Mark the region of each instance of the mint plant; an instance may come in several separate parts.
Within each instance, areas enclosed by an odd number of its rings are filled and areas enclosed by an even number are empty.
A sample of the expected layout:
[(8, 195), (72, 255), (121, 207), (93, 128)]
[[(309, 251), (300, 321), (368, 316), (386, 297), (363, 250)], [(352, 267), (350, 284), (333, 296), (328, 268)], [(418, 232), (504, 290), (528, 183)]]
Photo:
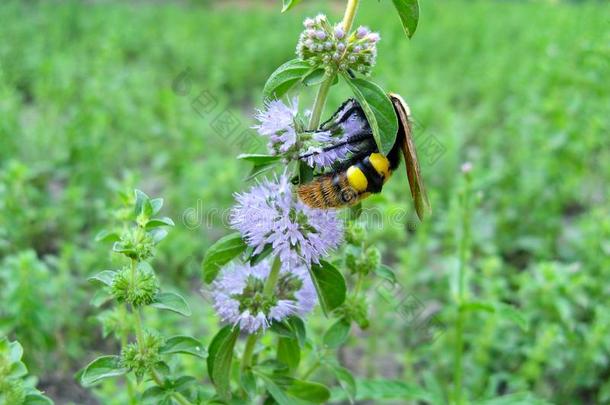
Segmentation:
[(170, 357), (181, 354), (205, 358), (205, 350), (198, 340), (190, 336), (176, 336), (166, 337), (144, 326), (143, 308), (151, 307), (189, 317), (191, 312), (184, 298), (175, 293), (162, 291), (156, 274), (150, 262), (154, 256), (156, 247), (168, 234), (167, 228), (175, 226), (171, 218), (158, 216), (164, 201), (159, 198), (152, 199), (137, 189), (132, 197), (124, 193), (123, 200), (131, 209), (120, 208), (114, 215), (123, 220), (119, 228), (101, 232), (98, 239), (102, 241), (114, 241), (112, 251), (124, 257), (124, 266), (114, 270), (105, 270), (90, 278), (100, 289), (93, 302), (98, 308), (113, 303), (113, 308), (105, 310), (101, 318), (105, 335), (113, 334), (121, 343), (120, 353), (101, 356), (92, 361), (80, 372), (79, 379), (84, 386), (91, 386), (107, 378), (124, 377), (130, 403), (141, 403), (170, 404), (174, 401), (180, 404), (189, 404), (196, 395), (192, 389), (194, 378), (177, 374), (168, 363)]

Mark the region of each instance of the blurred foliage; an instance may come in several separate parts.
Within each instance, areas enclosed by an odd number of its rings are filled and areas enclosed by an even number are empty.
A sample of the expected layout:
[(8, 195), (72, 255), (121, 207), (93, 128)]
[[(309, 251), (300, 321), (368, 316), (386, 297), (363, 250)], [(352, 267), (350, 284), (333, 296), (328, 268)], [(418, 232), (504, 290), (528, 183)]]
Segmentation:
[[(410, 104), (416, 123), (416, 136), (434, 212), (430, 221), (419, 225), (411, 211), (405, 176), (396, 175), (383, 194), (365, 202), (363, 219), (369, 242), (382, 252), (384, 261), (398, 269), (398, 288), (381, 292), (380, 285), (370, 285), (370, 328), (352, 335), (340, 360), (362, 378), (388, 377), (423, 386), (441, 403), (450, 387), (454, 309), (452, 298), (461, 216), (458, 195), (461, 186), (460, 163), (472, 161), (477, 204), (472, 214), (473, 226), (469, 284), (474, 299), (511, 304), (518, 308), (529, 328), (523, 330), (497, 313), (475, 310), (467, 316), (464, 382), (470, 398), (483, 400), (497, 395), (531, 391), (556, 403), (610, 403), (610, 282), (610, 137), (610, 87), (610, 31), (606, 3), (441, 1), (424, 3), (418, 33), (408, 42), (397, 19), (387, 17), (385, 2), (365, 2), (358, 21), (381, 32), (379, 65), (374, 80), (403, 95)], [(321, 10), (338, 19), (340, 11), (332, 3), (308, 1), (283, 16), (277, 4), (255, 3), (245, 11), (223, 3), (18, 2), (5, 0), (0, 7), (0, 156), (0, 333), (23, 343), (26, 363), (47, 386), (73, 380), (71, 373), (105, 350), (89, 299), (93, 290), (84, 280), (108, 265), (108, 249), (93, 243), (112, 209), (122, 206), (119, 194), (136, 186), (151, 194), (164, 196), (166, 209), (177, 225), (160, 249), (154, 263), (161, 280), (189, 293), (194, 315), (186, 322), (149, 313), (150, 322), (209, 341), (217, 322), (207, 301), (200, 296), (199, 264), (208, 244), (226, 233), (226, 211), (248, 168), (231, 157), (241, 152), (253, 152), (260, 143), (250, 129), (252, 109), (259, 106), (262, 85), (274, 68), (292, 58), (302, 19)], [(411, 296), (423, 307), (421, 313), (437, 321), (432, 338), (418, 336), (423, 330), (404, 307)], [(122, 399), (114, 385), (104, 385), (96, 391), (100, 397)], [(341, 88), (328, 101), (327, 116), (350, 90)], [(75, 400), (76, 394), (61, 389), (54, 399)], [(193, 375), (202, 375), (202, 363), (191, 363)]]

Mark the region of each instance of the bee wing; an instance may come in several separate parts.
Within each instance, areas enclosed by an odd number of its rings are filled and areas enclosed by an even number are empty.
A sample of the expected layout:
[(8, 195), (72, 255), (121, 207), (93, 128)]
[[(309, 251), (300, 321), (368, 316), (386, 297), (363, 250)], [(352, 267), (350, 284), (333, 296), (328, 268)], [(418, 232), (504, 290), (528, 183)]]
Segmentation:
[(399, 122), (399, 129), (397, 142), (399, 142), (405, 159), (405, 163), (410, 189), (418, 217), (422, 220), (431, 214), (431, 207), (421, 174), (421, 172), (417, 157), (415, 146), (413, 141), (412, 130), (410, 119), (410, 110), (408, 106), (399, 94), (390, 93), (389, 96), (394, 106)]

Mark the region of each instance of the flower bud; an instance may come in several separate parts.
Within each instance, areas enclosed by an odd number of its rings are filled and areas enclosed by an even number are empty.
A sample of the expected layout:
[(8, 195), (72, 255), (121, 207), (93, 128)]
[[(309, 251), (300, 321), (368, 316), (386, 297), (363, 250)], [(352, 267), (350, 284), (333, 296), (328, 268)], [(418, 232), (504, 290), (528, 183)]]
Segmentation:
[(339, 42), (337, 45), (337, 49), (342, 52), (345, 50), (345, 44), (343, 42)]
[(121, 355), (120, 364), (122, 367), (134, 372), (137, 378), (141, 379), (153, 369), (155, 365), (160, 359), (160, 349), (164, 343), (162, 338), (152, 333), (147, 333), (142, 343), (143, 347), (139, 347), (137, 343), (132, 343), (122, 348)]
[(307, 28), (312, 28), (314, 26), (315, 22), (312, 18), (306, 18), (303, 23), (306, 29)]
[(159, 283), (151, 267), (145, 263), (140, 263), (134, 271), (129, 267), (125, 267), (115, 274), (111, 287), (111, 291), (116, 300), (121, 303), (125, 302), (136, 308), (153, 303), (159, 291)]
[(326, 33), (324, 31), (320, 30), (315, 33), (316, 37), (320, 40), (325, 40), (327, 37)]
[(361, 26), (357, 29), (356, 34), (356, 36), (360, 39), (361, 39), (368, 35), (370, 31), (367, 27)]
[(343, 39), (345, 36), (345, 32), (341, 26), (337, 26), (334, 31), (335, 37), (338, 39)]
[(371, 33), (367, 36), (368, 40), (372, 42), (373, 44), (377, 43), (381, 39), (379, 34), (375, 32)]

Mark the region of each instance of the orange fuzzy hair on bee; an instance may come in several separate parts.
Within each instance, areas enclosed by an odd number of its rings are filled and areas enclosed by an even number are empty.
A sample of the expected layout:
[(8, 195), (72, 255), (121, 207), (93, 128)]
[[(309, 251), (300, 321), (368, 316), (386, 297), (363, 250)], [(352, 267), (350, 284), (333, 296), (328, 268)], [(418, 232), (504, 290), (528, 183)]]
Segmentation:
[(359, 194), (348, 182), (347, 176), (344, 171), (343, 173), (320, 175), (310, 182), (300, 185), (297, 189), (297, 193), (300, 199), (308, 206), (321, 209), (339, 208), (355, 204), (363, 198), (365, 194)]

